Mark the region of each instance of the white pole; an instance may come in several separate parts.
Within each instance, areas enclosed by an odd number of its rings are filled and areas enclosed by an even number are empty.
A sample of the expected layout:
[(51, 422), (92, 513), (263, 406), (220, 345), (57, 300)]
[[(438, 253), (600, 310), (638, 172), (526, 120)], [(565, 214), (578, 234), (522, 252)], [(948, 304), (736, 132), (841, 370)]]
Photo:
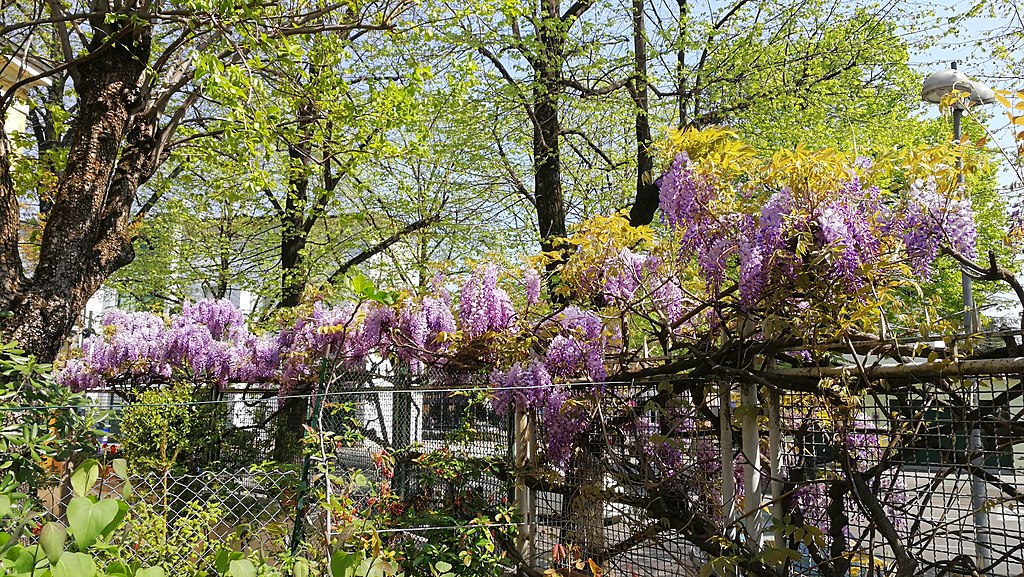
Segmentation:
[(757, 386), (752, 383), (742, 383), (741, 392), (743, 412), (741, 422), (742, 448), (745, 459), (744, 470), (745, 495), (743, 508), (745, 528), (753, 550), (760, 548), (763, 525), (762, 515), (759, 511), (762, 505), (761, 498), (762, 492), (760, 468), (761, 464), (757, 418), (758, 412), (758, 397)]
[(535, 547), (533, 533), (535, 522), (532, 491), (527, 485), (527, 467), (532, 464), (532, 450), (534, 446), (532, 426), (534, 421), (530, 412), (517, 408), (515, 419), (514, 446), (516, 472), (515, 495), (516, 502), (520, 515), (520, 523), (517, 542), (519, 553), (531, 564), (535, 559), (534, 554)]
[[(971, 457), (972, 470), (971, 485), (971, 498), (975, 531), (976, 566), (980, 572), (985, 572), (990, 564), (990, 554), (988, 545), (989, 520), (986, 508), (987, 494), (987, 483), (982, 477), (973, 472), (974, 467), (984, 467), (984, 449), (981, 437), (981, 430), (976, 421), (969, 432), (968, 450)], [(973, 296), (972, 279), (962, 271), (962, 291), (964, 311), (963, 322), (964, 331), (968, 336), (977, 333), (980, 325)], [(962, 136), (962, 119), (963, 111), (961, 106), (953, 106), (953, 135), (958, 147)], [(979, 382), (975, 378), (967, 382), (971, 408), (976, 408), (980, 405)], [(957, 181), (962, 188), (965, 181), (963, 171), (964, 165), (962, 156), (957, 157)], [(957, 70), (957, 62), (952, 62), (951, 68)]]
[(781, 525), (781, 521), (785, 514), (782, 499), (783, 484), (782, 479), (782, 465), (781, 461), (782, 455), (782, 436), (780, 402), (779, 390), (772, 388), (769, 394), (769, 453), (771, 477), (772, 516), (775, 520), (774, 541), (774, 547), (779, 548), (783, 546), (784, 538)]
[(723, 524), (727, 531), (735, 519), (735, 510), (736, 494), (734, 473), (731, 415), (730, 405), (731, 401), (731, 386), (723, 383), (719, 387), (720, 454), (722, 478)]

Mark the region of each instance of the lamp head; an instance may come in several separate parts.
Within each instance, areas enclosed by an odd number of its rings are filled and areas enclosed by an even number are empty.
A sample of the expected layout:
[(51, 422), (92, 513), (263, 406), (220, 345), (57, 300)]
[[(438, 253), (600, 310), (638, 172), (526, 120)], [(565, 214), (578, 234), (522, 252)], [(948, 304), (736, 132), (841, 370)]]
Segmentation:
[(993, 90), (983, 83), (972, 80), (956, 69), (947, 69), (932, 74), (924, 81), (921, 96), (924, 101), (934, 104), (940, 103), (943, 97), (955, 90), (969, 93), (968, 100), (974, 104), (989, 104), (995, 101), (995, 96)]

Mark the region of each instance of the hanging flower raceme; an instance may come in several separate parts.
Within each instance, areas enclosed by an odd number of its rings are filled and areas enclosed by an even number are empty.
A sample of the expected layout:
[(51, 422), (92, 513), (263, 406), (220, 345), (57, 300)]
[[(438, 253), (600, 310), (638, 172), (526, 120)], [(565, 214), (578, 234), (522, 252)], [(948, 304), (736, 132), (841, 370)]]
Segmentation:
[(627, 247), (618, 252), (614, 259), (607, 263), (603, 293), (606, 304), (625, 303), (632, 301), (650, 273), (658, 268), (659, 262), (658, 258), (651, 255), (634, 252)]
[(163, 319), (156, 315), (144, 312), (132, 313), (112, 309), (104, 315), (99, 332), (87, 339), (83, 345), (83, 359), (93, 371), (111, 376), (118, 373), (126, 373), (134, 375), (143, 375), (149, 373), (160, 375), (166, 373), (163, 345), (163, 335), (167, 327)]
[(934, 177), (926, 181), (918, 180), (911, 184), (909, 197), (906, 208), (905, 222), (902, 227), (903, 239), (912, 268), (921, 271), (926, 278), (931, 272), (931, 266), (938, 255), (942, 243), (946, 242), (953, 249), (968, 258), (974, 258), (976, 254), (976, 241), (977, 233), (971, 200), (967, 198), (957, 200), (940, 194)]
[(544, 408), (548, 396), (554, 387), (551, 375), (543, 363), (532, 361), (524, 367), (522, 363), (515, 363), (506, 370), (494, 370), (490, 376), (490, 382), (494, 390), (492, 398), (492, 405), (498, 414), (506, 414), (511, 410), (525, 411), (530, 410), (538, 410)]
[(535, 360), (525, 365), (516, 362), (508, 370), (491, 372), (490, 381), (493, 388), (492, 403), (496, 411), (503, 415), (512, 410), (525, 411), (537, 411), (542, 416), (547, 461), (562, 467), (567, 463), (580, 433), (590, 427), (588, 417), (578, 408), (568, 404), (572, 396), (566, 385), (556, 385), (544, 364)]
[(281, 353), (279, 348), (277, 335), (271, 334), (260, 336), (245, 334), (229, 352), (231, 373), (238, 382), (271, 382), (277, 379), (281, 363)]
[(659, 182), (659, 202), (664, 221), (678, 233), (683, 250), (691, 251), (708, 244), (709, 240), (719, 237), (718, 224), (714, 209), (720, 195), (712, 176), (700, 174), (691, 163), (687, 153), (681, 153), (676, 155), (670, 168)]
[(568, 378), (585, 375), (594, 382), (604, 381), (608, 376), (603, 363), (606, 343), (603, 320), (594, 311), (586, 311), (571, 305), (558, 314), (553, 321), (560, 330), (548, 345), (545, 357), (545, 365), (552, 374), (562, 378)]
[(408, 301), (402, 305), (398, 318), (398, 330), (394, 336), (396, 349), (399, 358), (409, 363), (411, 369), (416, 373), (422, 372), (427, 362), (443, 366), (445, 359), (439, 354), (449, 348), (449, 341), (443, 335), (454, 333), (457, 329), (449, 303), (443, 296), (425, 296), (417, 302)]
[(172, 327), (194, 324), (207, 327), (213, 339), (218, 340), (225, 338), (231, 338), (248, 332), (243, 312), (226, 299), (216, 300), (204, 299), (191, 304), (184, 305), (181, 313), (172, 321)]
[(535, 306), (540, 302), (541, 286), (541, 279), (539, 273), (535, 268), (530, 267), (526, 269), (524, 276), (525, 287), (528, 306)]
[(511, 299), (506, 291), (497, 285), (498, 269), (493, 265), (482, 265), (476, 269), (471, 277), (463, 287), (460, 295), (459, 308), (459, 319), (463, 333), (468, 337), (475, 338), (489, 332), (499, 332), (507, 330), (514, 324), (516, 316)]
[(56, 375), (56, 380), (59, 385), (66, 387), (75, 392), (80, 392), (102, 387), (105, 382), (104, 378), (90, 367), (86, 362), (81, 359), (70, 359), (63, 368)]
[(178, 318), (164, 335), (164, 351), (167, 362), (174, 368), (182, 372), (191, 379), (198, 381), (205, 381), (222, 384), (230, 378), (230, 344), (214, 339), (208, 326), (187, 321), (178, 323)]

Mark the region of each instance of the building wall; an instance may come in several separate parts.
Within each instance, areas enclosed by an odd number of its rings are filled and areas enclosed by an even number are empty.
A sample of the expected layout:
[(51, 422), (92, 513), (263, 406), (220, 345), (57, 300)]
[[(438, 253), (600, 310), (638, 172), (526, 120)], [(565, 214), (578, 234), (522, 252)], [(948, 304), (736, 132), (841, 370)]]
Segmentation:
[[(9, 138), (14, 132), (26, 132), (28, 108), (28, 90), (41, 86), (49, 86), (51, 81), (47, 78), (43, 78), (22, 86), (17, 92), (14, 103), (7, 109), (4, 119), (4, 129)], [(39, 75), (43, 69), (39, 63), (30, 58), (11, 58), (0, 54), (0, 91), (6, 92), (10, 87), (21, 80)]]

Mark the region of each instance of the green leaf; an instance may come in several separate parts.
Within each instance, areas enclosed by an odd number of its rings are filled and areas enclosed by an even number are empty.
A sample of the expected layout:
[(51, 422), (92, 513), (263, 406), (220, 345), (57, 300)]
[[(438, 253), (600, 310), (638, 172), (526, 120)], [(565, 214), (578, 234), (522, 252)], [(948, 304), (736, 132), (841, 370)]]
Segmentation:
[[(33, 571), (38, 561), (38, 560), (31, 550), (27, 548), (19, 549), (15, 557), (11, 557), (11, 553), (9, 553), (9, 558), (13, 558), (14, 562), (13, 565), (16, 573), (29, 573)], [(16, 552), (12, 549), (12, 553)]]
[(85, 553), (65, 553), (53, 568), (52, 573), (54, 577), (95, 577), (97, 573), (97, 567), (92, 557)]
[(127, 463), (126, 459), (121, 458), (112, 460), (112, 466), (113, 470), (117, 476), (126, 481), (128, 477), (128, 472)]
[(97, 480), (99, 475), (99, 464), (96, 460), (90, 459), (77, 466), (71, 476), (71, 483), (75, 494), (81, 497), (87, 496), (90, 490)]
[(6, 516), (10, 513), (12, 505), (12, 499), (7, 495), (0, 495), (0, 517)]
[(336, 551), (331, 557), (329, 566), (332, 577), (349, 577), (351, 574), (351, 569), (358, 565), (361, 560), (361, 554), (357, 553), (348, 553), (341, 551)]
[(310, 567), (308, 561), (303, 559), (299, 559), (295, 561), (293, 566), (292, 573), (293, 577), (309, 577), (310, 573)]
[(59, 560), (63, 553), (67, 536), (67, 532), (64, 526), (54, 522), (50, 522), (43, 526), (39, 535), (39, 543), (51, 564), (55, 564)]
[(229, 555), (229, 551), (223, 550), (216, 555), (214, 562), (214, 566), (217, 572), (222, 574), (227, 572), (228, 564), (230, 560)]
[(221, 550), (215, 558), (215, 567), (218, 573), (224, 574), (228, 573), (231, 561), (242, 559), (244, 556), (241, 552), (235, 551)]
[(229, 564), (229, 569), (227, 574), (233, 577), (257, 577), (257, 571), (255, 566), (249, 559), (240, 559), (236, 560), (232, 560)]
[(127, 503), (121, 500), (113, 499), (104, 499), (116, 502), (118, 507), (117, 513), (112, 521), (105, 526), (101, 532), (101, 536), (105, 537), (109, 536), (123, 521), (128, 511), (128, 507)]
[(67, 517), (74, 539), (80, 550), (88, 549), (102, 535), (105, 529), (117, 518), (121, 511), (118, 501), (111, 499), (105, 499), (95, 502), (85, 497), (74, 497), (69, 504), (67, 511)]
[(158, 566), (140, 569), (135, 573), (135, 577), (165, 577), (164, 569)]

